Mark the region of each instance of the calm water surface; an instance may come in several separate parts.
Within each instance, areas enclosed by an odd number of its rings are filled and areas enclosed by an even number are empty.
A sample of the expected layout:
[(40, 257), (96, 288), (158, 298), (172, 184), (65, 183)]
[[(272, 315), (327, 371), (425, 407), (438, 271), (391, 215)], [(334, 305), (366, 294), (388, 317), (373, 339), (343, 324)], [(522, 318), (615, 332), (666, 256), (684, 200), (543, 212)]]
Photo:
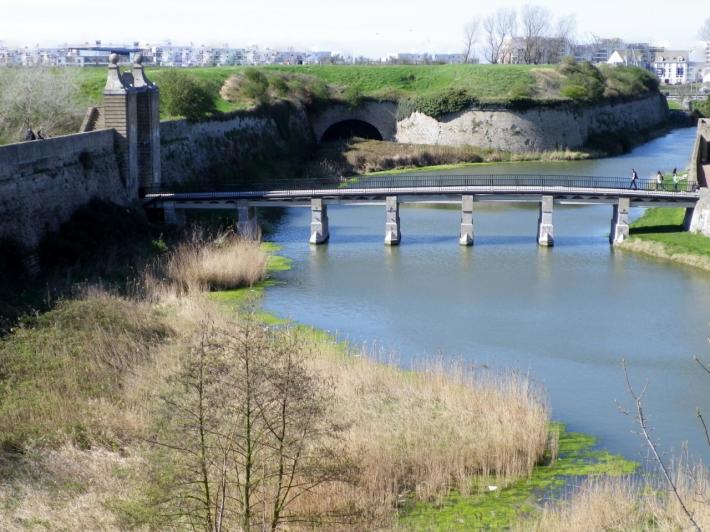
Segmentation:
[[(402, 245), (391, 249), (383, 245), (384, 210), (382, 206), (332, 206), (329, 212), (331, 236), (329, 245), (314, 247), (308, 245), (309, 210), (291, 208), (273, 237), (293, 261), (293, 270), (283, 273), (284, 284), (268, 289), (264, 307), (283, 316), (333, 332), (343, 338), (396, 352), (403, 364), (412, 359), (442, 353), (498, 368), (517, 368), (531, 373), (549, 392), (554, 417), (576, 430), (597, 435), (606, 448), (639, 459), (646, 455), (629, 419), (620, 413), (614, 400), (628, 404), (621, 367), (622, 358), (627, 360), (635, 384), (648, 383), (647, 409), (664, 449), (677, 451), (685, 440), (696, 457), (710, 458), (695, 416), (697, 405), (710, 410), (710, 377), (698, 370), (692, 355), (710, 357), (710, 274), (610, 249), (608, 240), (611, 206), (555, 206), (554, 219), (556, 246), (551, 250), (536, 246), (537, 207), (500, 204), (476, 204), (475, 219), (476, 243), (472, 249), (458, 246), (459, 210), (404, 205), (401, 212)], [(677, 130), (622, 157), (585, 162), (512, 164), (455, 170), (451, 173), (562, 173), (610, 176), (627, 175), (633, 165), (642, 177), (650, 177), (658, 170), (687, 167), (695, 130)]]

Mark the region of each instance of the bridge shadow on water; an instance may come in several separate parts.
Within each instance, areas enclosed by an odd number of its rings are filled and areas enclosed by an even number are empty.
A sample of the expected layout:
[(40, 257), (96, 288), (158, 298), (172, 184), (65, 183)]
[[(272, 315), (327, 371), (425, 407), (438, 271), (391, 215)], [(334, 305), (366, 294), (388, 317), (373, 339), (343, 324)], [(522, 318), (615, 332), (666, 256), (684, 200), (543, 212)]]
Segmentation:
[[(474, 247), (521, 246), (537, 245), (536, 235), (475, 235)], [(402, 233), (400, 246), (438, 245), (442, 244), (458, 245), (458, 237), (454, 235), (421, 235)], [(331, 235), (327, 245), (378, 244), (379, 246), (383, 242), (384, 234), (340, 234), (331, 230)], [(587, 236), (581, 235), (571, 235), (569, 236), (559, 236), (555, 238), (555, 247), (584, 247), (600, 245), (608, 246), (608, 240), (606, 235)]]
[(682, 225), (656, 225), (658, 226), (639, 227), (630, 229), (630, 234), (640, 234), (663, 233), (675, 233), (684, 232), (684, 229)]

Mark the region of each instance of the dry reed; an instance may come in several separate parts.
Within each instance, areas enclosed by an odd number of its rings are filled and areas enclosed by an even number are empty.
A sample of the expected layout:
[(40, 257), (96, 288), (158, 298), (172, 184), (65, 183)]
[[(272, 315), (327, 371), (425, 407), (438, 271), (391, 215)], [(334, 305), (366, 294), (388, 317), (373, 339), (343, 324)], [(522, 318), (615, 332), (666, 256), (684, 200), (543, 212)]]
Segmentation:
[[(175, 250), (169, 253), (167, 259), (157, 266), (160, 272), (156, 277), (166, 279), (178, 295), (193, 294), (213, 290), (221, 290), (252, 286), (265, 278), (268, 264), (268, 256), (258, 241), (240, 238), (232, 233), (225, 233), (215, 238), (211, 238), (196, 229), (188, 241), (177, 246)], [(152, 282), (153, 288), (159, 288), (162, 282)]]
[(346, 438), (348, 448), (360, 470), (358, 486), (332, 486), (309, 502), (324, 508), (341, 506), (344, 500), (358, 508), (371, 519), (382, 524), (394, 518), (396, 508), (408, 499), (439, 501), (453, 489), (465, 494), (470, 492), (478, 476), (493, 476), (502, 484), (527, 476), (544, 455), (548, 438), (549, 409), (542, 391), (525, 376), (516, 373), (494, 374), (486, 370), (475, 370), (457, 362), (434, 361), (420, 364), (416, 371), (404, 371), (392, 365), (378, 362), (360, 353), (342, 354), (342, 346), (320, 339), (312, 346), (316, 353), (312, 360), (314, 371), (332, 383), (336, 396), (337, 417), (349, 427)]
[[(659, 478), (649, 478), (645, 481), (631, 478), (606, 478), (588, 479), (569, 499), (546, 506), (536, 518), (524, 521), (515, 528), (520, 531), (552, 532), (612, 530), (619, 531), (673, 531), (690, 529), (688, 520), (677, 500)], [(689, 466), (681, 459), (674, 464), (674, 481), (685, 504), (702, 530), (710, 528), (710, 473), (701, 465)]]

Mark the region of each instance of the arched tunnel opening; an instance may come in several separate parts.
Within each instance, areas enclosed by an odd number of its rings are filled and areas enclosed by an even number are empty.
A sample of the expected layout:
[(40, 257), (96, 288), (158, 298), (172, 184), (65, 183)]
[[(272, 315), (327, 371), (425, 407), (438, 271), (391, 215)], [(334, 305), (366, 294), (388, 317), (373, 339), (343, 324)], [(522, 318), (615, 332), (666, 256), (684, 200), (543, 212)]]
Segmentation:
[(346, 140), (354, 137), (377, 140), (383, 140), (382, 135), (376, 127), (369, 123), (361, 120), (353, 119), (348, 119), (336, 123), (330, 126), (324, 133), (320, 142), (328, 142), (340, 140)]

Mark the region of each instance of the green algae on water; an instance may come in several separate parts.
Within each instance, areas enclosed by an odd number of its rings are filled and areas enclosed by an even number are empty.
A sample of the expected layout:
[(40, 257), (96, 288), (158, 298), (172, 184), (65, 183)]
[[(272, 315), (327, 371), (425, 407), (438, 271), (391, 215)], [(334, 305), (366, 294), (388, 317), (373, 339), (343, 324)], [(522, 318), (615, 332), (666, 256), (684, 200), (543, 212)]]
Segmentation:
[(571, 480), (595, 476), (621, 476), (633, 474), (639, 465), (616, 454), (611, 454), (604, 450), (595, 449), (596, 439), (588, 435), (566, 431), (562, 424), (554, 423), (550, 430), (559, 432), (559, 454), (556, 460), (548, 464), (536, 466), (530, 477), (490, 491), (488, 486), (496, 486), (496, 481), (488, 477), (480, 477), (475, 481), (471, 496), (453, 492), (445, 497), (440, 504), (424, 502), (411, 503), (402, 510), (399, 524), (407, 530), (494, 530), (507, 529), (519, 520), (536, 512), (543, 501), (561, 495)]

